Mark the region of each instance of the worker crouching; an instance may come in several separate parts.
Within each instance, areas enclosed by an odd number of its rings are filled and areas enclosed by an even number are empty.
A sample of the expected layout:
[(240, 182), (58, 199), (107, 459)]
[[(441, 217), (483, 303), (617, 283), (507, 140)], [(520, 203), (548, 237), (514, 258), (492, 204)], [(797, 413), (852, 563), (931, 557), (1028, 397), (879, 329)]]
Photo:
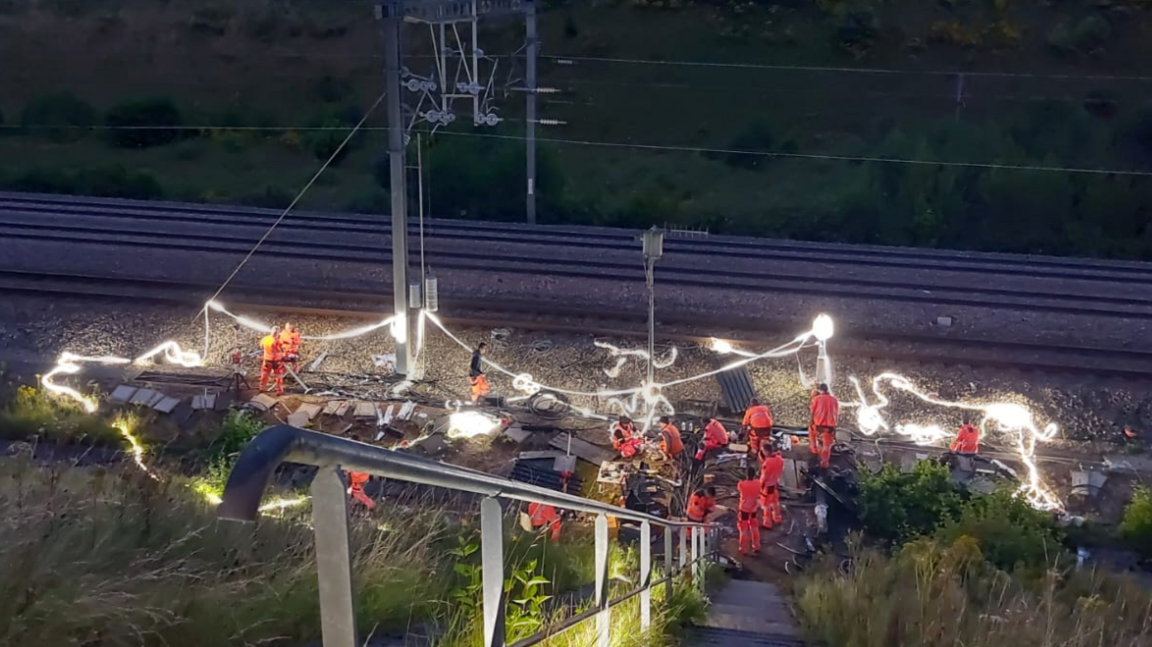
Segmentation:
[(822, 383), (814, 390), (811, 406), (811, 420), (809, 428), (810, 447), (812, 453), (818, 455), (820, 467), (826, 469), (830, 466), (831, 449), (835, 442), (835, 435), (838, 418), (839, 403), (837, 399), (829, 393), (829, 387)]
[(969, 419), (965, 417), (959, 430), (956, 439), (950, 444), (950, 451), (956, 454), (962, 455), (975, 456), (979, 452), (980, 432), (978, 428), (970, 423)]
[(672, 422), (669, 416), (664, 416), (659, 419), (661, 430), (660, 451), (665, 461), (674, 463), (678, 462), (685, 449), (682, 439), (680, 430)]
[(283, 351), (280, 339), (280, 327), (274, 327), (270, 333), (262, 339), (260, 343), (263, 355), (262, 356), (261, 375), (259, 383), (259, 388), (262, 392), (266, 390), (269, 377), (273, 376), (275, 389), (278, 394), (283, 394), (284, 390), (283, 385), (284, 368), (283, 361)]
[(758, 519), (761, 484), (754, 467), (749, 466), (747, 470), (745, 479), (737, 482), (737, 489), (739, 496), (739, 505), (737, 515), (737, 524), (739, 535), (739, 553), (744, 554), (758, 554), (760, 550), (760, 535)]
[(703, 523), (711, 521), (728, 509), (717, 505), (716, 492), (713, 487), (696, 489), (689, 498), (685, 511), (685, 516), (692, 522)]
[(559, 542), (561, 527), (561, 517), (555, 507), (550, 505), (536, 502), (529, 503), (528, 512), (533, 528), (542, 530), (546, 525), (550, 530), (550, 539), (554, 544)]
[(621, 415), (612, 428), (611, 435), (612, 446), (624, 460), (630, 460), (642, 451), (643, 441), (629, 417)]
[(784, 468), (784, 460), (778, 448), (773, 444), (768, 444), (761, 451), (760, 456), (761, 464), (760, 487), (760, 504), (762, 512), (762, 526), (766, 529), (772, 529), (774, 525), (782, 522), (782, 512), (780, 504), (779, 484)]
[(729, 434), (721, 422), (714, 418), (709, 418), (705, 426), (704, 432), (703, 445), (697, 452), (695, 458), (699, 461), (704, 461), (709, 454), (723, 449), (727, 447), (729, 443)]

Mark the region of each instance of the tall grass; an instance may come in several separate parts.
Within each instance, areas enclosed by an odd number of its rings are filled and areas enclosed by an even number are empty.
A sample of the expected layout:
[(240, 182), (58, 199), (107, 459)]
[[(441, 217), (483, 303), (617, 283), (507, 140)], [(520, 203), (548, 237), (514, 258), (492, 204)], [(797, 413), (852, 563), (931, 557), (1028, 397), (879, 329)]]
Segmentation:
[[(318, 640), (320, 629), (313, 539), (306, 506), (248, 525), (218, 521), (194, 482), (161, 474), (155, 480), (131, 464), (112, 469), (88, 469), (61, 465), (44, 467), (17, 459), (0, 463), (0, 646), (19, 647), (70, 645), (190, 647), (269, 644), (302, 645)], [(453, 597), (469, 584), (456, 566), (480, 560), (478, 552), (463, 560), (453, 550), (475, 540), (476, 528), (456, 520), (467, 515), (467, 502), (448, 505), (413, 496), (413, 500), (388, 500), (370, 516), (355, 519), (352, 537), (358, 620), (362, 635), (396, 632), (423, 625), (446, 646), (463, 647), (480, 625), (478, 610), (462, 615)], [(509, 574), (519, 573), (527, 581), (547, 582), (532, 593), (540, 602), (547, 596), (579, 602), (593, 576), (592, 541), (585, 529), (565, 527), (564, 541), (556, 546), (533, 534), (509, 532), (505, 551)], [(635, 554), (617, 549), (613, 556), (614, 571), (635, 579)], [(634, 636), (635, 612), (623, 609), (616, 613), (619, 635)], [(690, 593), (680, 593), (671, 614), (656, 616), (662, 629), (691, 603)], [(536, 609), (540, 627), (555, 610), (547, 604)], [(574, 641), (586, 627), (569, 633)]]
[(1020, 580), (989, 565), (973, 539), (962, 537), (950, 545), (922, 539), (911, 543), (890, 557), (871, 549), (855, 549), (851, 565), (827, 563), (798, 581), (796, 599), (811, 637), (833, 647), (1005, 647), (1134, 647), (1148, 645), (1152, 622), (1152, 593), (1127, 579), (1093, 572), (1062, 574), (1054, 570), (1037, 580)]

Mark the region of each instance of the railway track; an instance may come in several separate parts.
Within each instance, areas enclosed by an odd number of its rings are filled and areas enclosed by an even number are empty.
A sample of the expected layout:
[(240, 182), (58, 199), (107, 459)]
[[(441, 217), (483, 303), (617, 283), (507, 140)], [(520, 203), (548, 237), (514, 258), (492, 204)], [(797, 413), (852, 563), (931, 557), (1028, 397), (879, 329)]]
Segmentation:
[[(763, 294), (789, 294), (840, 299), (1014, 310), (1050, 314), (1152, 320), (1152, 266), (1133, 264), (892, 250), (724, 238), (720, 239), (670, 239), (666, 244), (666, 259), (657, 269), (660, 287), (730, 289)], [(179, 253), (244, 255), (261, 232), (278, 214), (269, 210), (0, 194), (0, 237), (6, 240), (160, 250)], [(632, 232), (599, 229), (561, 228), (431, 220), (427, 256), (433, 268), (471, 272), (493, 272), (576, 279), (643, 281), (641, 266), (626, 255), (639, 251)], [(300, 214), (286, 220), (257, 254), (291, 260), (380, 265), (390, 261), (388, 234), (379, 216)], [(885, 267), (892, 278), (863, 278), (851, 275), (858, 269)], [(921, 277), (941, 272), (957, 275), (948, 282), (929, 282)], [(822, 272), (788, 271), (786, 262), (800, 263), (799, 268), (824, 267)], [(507, 245), (520, 246), (513, 256), (493, 251)], [(1020, 281), (1023, 277), (1035, 280), (997, 288), (998, 280)], [(583, 251), (594, 248), (599, 257), (589, 259)]]
[[(961, 364), (1017, 371), (1063, 372), (1139, 380), (1152, 379), (1152, 352), (942, 337), (938, 335), (898, 334), (880, 330), (839, 331), (835, 344), (835, 354), (888, 361)], [(556, 306), (528, 299), (518, 301), (441, 298), (441, 317), (454, 325), (472, 327), (513, 327), (558, 333), (612, 337), (644, 337), (646, 314), (637, 312), (590, 313), (587, 308)], [(36, 273), (0, 270), (0, 293), (178, 305), (194, 312), (215, 291), (216, 285), (205, 283), (129, 279), (69, 274)], [(332, 290), (314, 291), (234, 284), (223, 298), (229, 307), (242, 312), (265, 311), (303, 315), (376, 318), (392, 311), (392, 295)], [(750, 348), (775, 346), (796, 331), (780, 325), (768, 326), (756, 319), (660, 313), (657, 320), (661, 338), (669, 341), (706, 344), (713, 335), (748, 344)]]

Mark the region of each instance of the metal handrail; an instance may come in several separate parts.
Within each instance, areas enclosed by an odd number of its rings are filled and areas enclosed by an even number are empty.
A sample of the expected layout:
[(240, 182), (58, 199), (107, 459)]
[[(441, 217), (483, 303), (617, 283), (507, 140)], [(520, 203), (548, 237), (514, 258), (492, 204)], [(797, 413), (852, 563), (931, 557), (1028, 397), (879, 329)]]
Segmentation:
[[(637, 595), (641, 597), (641, 628), (647, 630), (651, 620), (651, 589), (661, 583), (671, 592), (673, 574), (691, 566), (697, 583), (702, 585), (705, 561), (713, 556), (719, 529), (713, 524), (673, 521), (484, 473), (313, 431), (278, 424), (250, 440), (230, 474), (217, 512), (220, 518), (250, 522), (257, 517), (262, 497), (277, 467), (286, 462), (312, 465), (320, 468), (312, 484), (312, 510), (315, 539), (323, 640), (325, 647), (357, 647), (351, 571), (348, 504), (343, 477), (344, 470), (358, 471), (392, 479), (481, 495), (481, 556), (485, 647), (505, 647), (504, 616), (503, 512), (497, 499), (538, 502), (595, 515), (596, 583), (595, 609), (516, 643), (515, 647), (529, 647), (594, 615), (598, 618), (598, 647), (610, 647), (610, 608)], [(640, 523), (640, 585), (617, 601), (608, 599), (608, 516)], [(664, 534), (665, 577), (652, 583), (651, 528), (653, 524), (669, 529)], [(673, 530), (679, 535), (679, 559), (673, 562)], [(688, 557), (688, 541), (691, 545), (691, 561)]]

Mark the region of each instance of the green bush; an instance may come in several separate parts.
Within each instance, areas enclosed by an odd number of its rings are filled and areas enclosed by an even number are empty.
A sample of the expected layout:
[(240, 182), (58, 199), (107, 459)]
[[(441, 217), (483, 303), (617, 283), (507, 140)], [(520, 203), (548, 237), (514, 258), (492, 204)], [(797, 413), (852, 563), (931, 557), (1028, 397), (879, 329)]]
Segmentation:
[[(728, 144), (726, 148), (732, 151), (751, 151), (768, 152), (772, 151), (775, 144), (775, 138), (771, 129), (768, 124), (761, 120), (757, 120), (742, 129)], [(729, 153), (705, 152), (703, 157), (716, 161), (720, 161), (731, 167), (751, 170), (765, 166), (771, 158), (763, 155), (740, 153), (733, 152)]]
[(356, 136), (341, 150), (340, 145), (364, 115), (355, 105), (345, 107), (329, 107), (315, 116), (308, 124), (310, 129), (303, 134), (303, 146), (319, 160), (328, 160), (340, 149), (340, 153), (331, 164), (336, 165), (361, 142), (362, 137)]
[(107, 166), (76, 170), (65, 170), (57, 168), (34, 168), (7, 180), (4, 185), (11, 190), (31, 192), (145, 199), (163, 198), (164, 192), (154, 174), (141, 171), (131, 171), (119, 164)]
[(11, 400), (0, 412), (0, 438), (8, 440), (30, 440), (34, 438), (43, 441), (60, 444), (91, 444), (114, 447), (122, 445), (120, 433), (100, 417), (87, 413), (75, 402), (52, 394), (41, 388), (29, 386), (18, 387)]
[(847, 9), (844, 13), (836, 29), (836, 36), (840, 46), (858, 55), (870, 48), (874, 41), (879, 38), (881, 31), (880, 21), (875, 12), (871, 7), (863, 3), (857, 3)]
[(166, 145), (175, 141), (180, 137), (183, 120), (180, 110), (171, 100), (163, 98), (126, 101), (110, 109), (105, 118), (105, 123), (110, 129), (108, 135), (111, 142), (116, 146), (124, 148), (143, 148)]
[(240, 197), (238, 201), (242, 204), (252, 206), (273, 209), (284, 209), (290, 205), (295, 196), (289, 191), (279, 186), (273, 185), (266, 185), (260, 190), (246, 194)]
[(1152, 490), (1144, 486), (1135, 490), (1132, 500), (1126, 508), (1119, 529), (1121, 536), (1145, 557), (1152, 557)]
[(1036, 510), (1013, 492), (1000, 491), (989, 495), (975, 496), (965, 503), (957, 518), (945, 522), (936, 533), (937, 539), (950, 545), (965, 537), (975, 538), (985, 559), (998, 568), (1007, 571), (1023, 568), (1027, 572), (1038, 574), (1055, 564), (1066, 551), (1064, 544), (1065, 536), (1052, 514)]
[(903, 472), (887, 464), (878, 474), (866, 474), (861, 483), (860, 503), (861, 515), (865, 530), (871, 536), (889, 543), (902, 544), (916, 537), (931, 535), (941, 524), (957, 517), (964, 501), (963, 494), (951, 478), (950, 471), (946, 466), (929, 461), (919, 461), (911, 471)]
[(1062, 21), (1048, 34), (1048, 45), (1058, 53), (1063, 55), (1086, 54), (1104, 46), (1111, 35), (1112, 29), (1106, 19), (1097, 14), (1093, 14), (1084, 18), (1074, 25), (1067, 21)]
[(34, 134), (47, 136), (55, 141), (64, 142), (75, 141), (85, 136), (88, 130), (97, 124), (98, 113), (94, 107), (78, 98), (70, 92), (59, 92), (38, 97), (29, 102), (22, 111), (20, 123)]

